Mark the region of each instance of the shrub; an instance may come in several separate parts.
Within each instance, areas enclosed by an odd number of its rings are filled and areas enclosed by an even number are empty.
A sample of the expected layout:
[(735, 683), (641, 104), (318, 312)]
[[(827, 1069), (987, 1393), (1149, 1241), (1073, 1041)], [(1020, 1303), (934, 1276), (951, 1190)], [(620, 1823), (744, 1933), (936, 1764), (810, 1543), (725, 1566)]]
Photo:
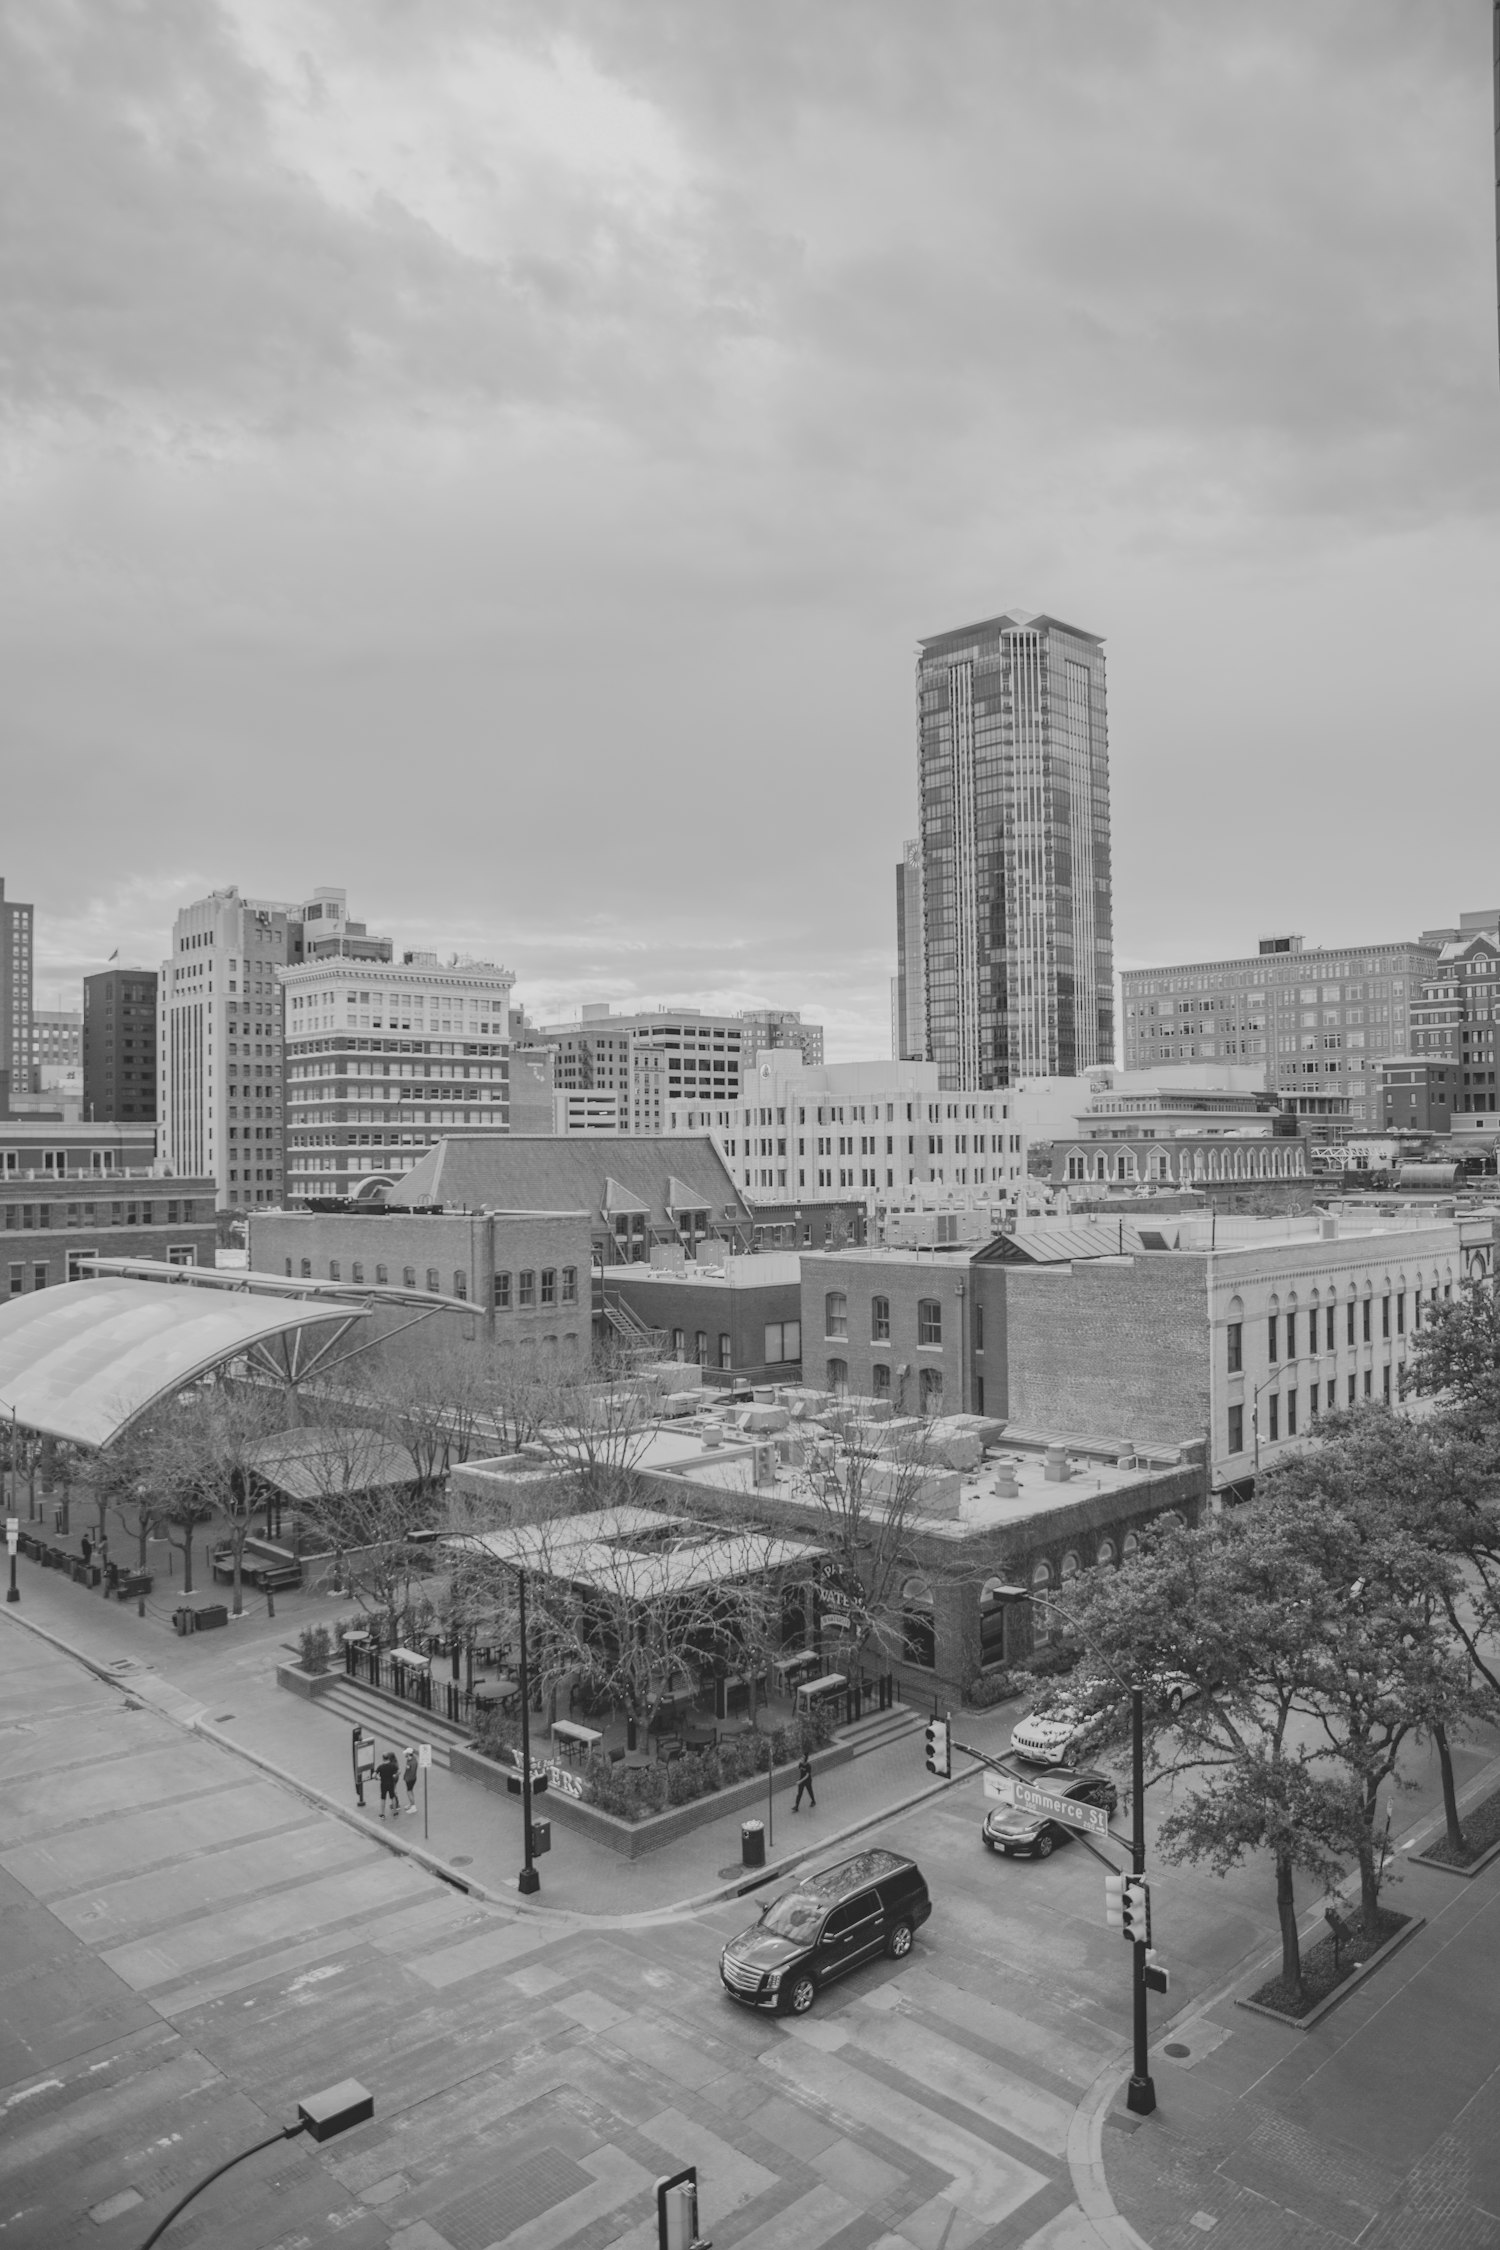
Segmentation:
[(1022, 1673), (1040, 1679), (1063, 1676), (1074, 1670), (1079, 1660), (1079, 1650), (1064, 1643), (1046, 1646), (1035, 1651), (1021, 1666)]
[(966, 1686), (963, 1697), (964, 1703), (975, 1710), (989, 1708), (1020, 1693), (1025, 1682), (1022, 1676), (1001, 1669), (979, 1675)]
[(316, 1675), (322, 1675), (328, 1670), (332, 1652), (332, 1643), (329, 1628), (325, 1623), (302, 1628), (299, 1638), (299, 1662), (303, 1671)]
[(479, 1754), (509, 1763), (511, 1750), (519, 1748), (521, 1737), (519, 1716), (504, 1713), (492, 1707), (481, 1707), (476, 1716), (474, 1725), (473, 1744)]

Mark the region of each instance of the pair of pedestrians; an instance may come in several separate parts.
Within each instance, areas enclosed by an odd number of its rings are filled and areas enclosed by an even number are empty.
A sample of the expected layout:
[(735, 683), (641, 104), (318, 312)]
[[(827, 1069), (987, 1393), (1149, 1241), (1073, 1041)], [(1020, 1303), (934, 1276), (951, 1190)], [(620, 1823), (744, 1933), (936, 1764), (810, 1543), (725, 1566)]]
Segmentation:
[(417, 1748), (408, 1745), (403, 1765), (393, 1747), (389, 1748), (376, 1767), (375, 1772), (380, 1785), (380, 1816), (384, 1820), (388, 1803), (392, 1817), (398, 1817), (402, 1809), (399, 1798), (399, 1786), (404, 1781), (407, 1797), (407, 1810), (415, 1811), (416, 1786), (420, 1765)]

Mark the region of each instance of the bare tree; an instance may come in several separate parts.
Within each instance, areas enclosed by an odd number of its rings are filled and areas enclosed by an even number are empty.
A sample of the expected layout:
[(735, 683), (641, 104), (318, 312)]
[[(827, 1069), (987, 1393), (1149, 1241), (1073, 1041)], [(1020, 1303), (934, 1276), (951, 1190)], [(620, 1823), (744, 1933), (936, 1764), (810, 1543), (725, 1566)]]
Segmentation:
[(818, 1542), (826, 1553), (821, 1579), (825, 1604), (846, 1619), (849, 1671), (858, 1677), (872, 1644), (888, 1660), (904, 1652), (901, 1588), (907, 1576), (919, 1567), (913, 1536), (929, 1474), (939, 1465), (927, 1430), (896, 1437), (885, 1451), (856, 1440), (842, 1443), (814, 1436), (805, 1470)]
[(286, 1408), (285, 1394), (226, 1376), (188, 1390), (152, 1420), (149, 1436), (149, 1476), (158, 1492), (189, 1492), (219, 1520), (232, 1556), (233, 1614), (243, 1614), (243, 1558), (255, 1507), (255, 1460), (267, 1437), (284, 1427)]

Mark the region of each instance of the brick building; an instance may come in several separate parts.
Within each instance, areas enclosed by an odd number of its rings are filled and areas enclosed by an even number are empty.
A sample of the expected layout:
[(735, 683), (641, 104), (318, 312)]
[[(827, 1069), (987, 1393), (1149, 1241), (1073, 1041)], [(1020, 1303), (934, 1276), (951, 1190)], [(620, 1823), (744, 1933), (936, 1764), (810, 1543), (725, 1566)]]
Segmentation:
[(802, 1347), (805, 1378), (820, 1388), (889, 1402), (897, 1414), (993, 1411), (975, 1391), (975, 1356), (968, 1251), (887, 1249), (834, 1250), (802, 1258)]
[[(29, 1138), (8, 1140), (0, 1154), (0, 1290), (6, 1299), (81, 1278), (85, 1253), (213, 1267), (216, 1251), (215, 1188), (212, 1179), (166, 1179), (152, 1168), (149, 1132), (146, 1147), (133, 1150), (109, 1134), (44, 1123), (45, 1147), (37, 1139), (35, 1125), (24, 1129)], [(145, 1159), (136, 1167), (115, 1160), (134, 1153)]]
[[(435, 1322), (407, 1329), (398, 1356), (417, 1359), (456, 1340), (531, 1355), (536, 1365), (555, 1364), (561, 1374), (575, 1373), (588, 1360), (592, 1343), (589, 1218), (581, 1211), (495, 1210), (417, 1212), (370, 1207), (340, 1211), (252, 1213), (248, 1227), (251, 1271), (282, 1277), (414, 1289), (455, 1301)], [(411, 1321), (409, 1311), (398, 1308), (372, 1316), (369, 1332), (388, 1337)]]
[(156, 971), (137, 969), (110, 969), (85, 978), (82, 1047), (84, 1117), (95, 1120), (142, 1120), (154, 1123), (157, 1113), (157, 1029), (158, 979)]
[(668, 1266), (611, 1267), (604, 1283), (605, 1303), (620, 1302), (646, 1327), (660, 1333), (666, 1355), (756, 1383), (800, 1381), (801, 1372), (801, 1261), (796, 1254), (770, 1252), (746, 1256), (728, 1256), (712, 1266), (688, 1261)]

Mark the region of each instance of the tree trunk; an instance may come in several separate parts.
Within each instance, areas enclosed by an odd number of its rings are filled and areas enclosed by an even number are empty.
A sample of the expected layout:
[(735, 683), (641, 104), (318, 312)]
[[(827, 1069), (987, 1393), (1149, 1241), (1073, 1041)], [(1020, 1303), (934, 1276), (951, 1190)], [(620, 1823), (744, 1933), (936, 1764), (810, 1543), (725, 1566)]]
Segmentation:
[(242, 1569), (243, 1537), (237, 1537), (234, 1541), (232, 1553), (233, 1563), (232, 1613), (238, 1617), (243, 1614)]
[(144, 1575), (148, 1566), (148, 1547), (149, 1525), (143, 1514), (138, 1525), (138, 1565), (140, 1573)]
[(193, 1593), (193, 1531), (190, 1525), (186, 1527), (183, 1549), (184, 1555), (184, 1573), (183, 1590), (185, 1596)]
[(1439, 1756), (1447, 1839), (1450, 1849), (1460, 1859), (1467, 1854), (1467, 1846), (1460, 1822), (1456, 1797), (1456, 1791), (1450, 1747), (1445, 1728), (1441, 1725), (1435, 1725), (1433, 1731)]
[(1379, 1889), (1376, 1871), (1376, 1856), (1373, 1838), (1373, 1827), (1362, 1832), (1358, 1848), (1362, 1918), (1366, 1935), (1372, 1939), (1379, 1934)]
[(1277, 1908), (1282, 1940), (1282, 1979), (1299, 1997), (1302, 1992), (1302, 1974), (1294, 1892), (1294, 1867), (1290, 1853), (1278, 1852), (1276, 1856)]

